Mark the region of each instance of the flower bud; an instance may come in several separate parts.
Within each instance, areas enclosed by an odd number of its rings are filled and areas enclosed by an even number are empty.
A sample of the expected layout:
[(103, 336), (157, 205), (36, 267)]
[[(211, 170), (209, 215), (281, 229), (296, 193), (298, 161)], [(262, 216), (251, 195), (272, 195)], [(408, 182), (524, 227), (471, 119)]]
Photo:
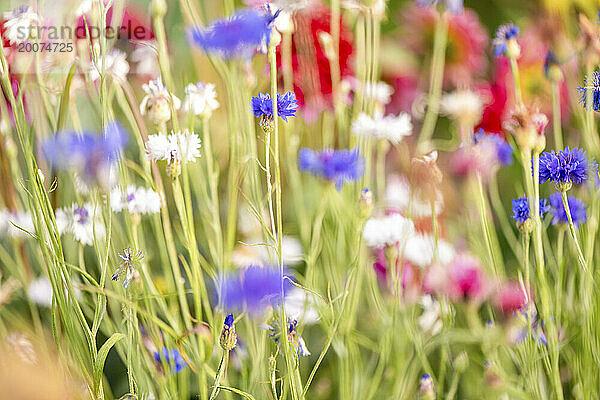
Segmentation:
[(234, 320), (233, 314), (229, 314), (224, 321), (223, 327), (220, 338), (220, 344), (224, 351), (229, 351), (235, 348), (237, 344), (237, 336), (235, 331)]
[(334, 49), (332, 36), (328, 33), (323, 31), (318, 33), (318, 39), (321, 45), (328, 60), (332, 60), (335, 59), (335, 53)]
[(272, 117), (262, 115), (259, 121), (259, 124), (265, 134), (269, 134), (273, 132), (274, 128), (274, 121)]
[(361, 219), (367, 219), (371, 216), (373, 209), (373, 194), (368, 188), (364, 188), (361, 192), (359, 203), (359, 211)]
[(152, 0), (151, 7), (151, 14), (153, 18), (162, 18), (166, 15), (167, 11), (167, 5), (166, 0)]
[(467, 353), (463, 351), (456, 357), (453, 363), (453, 365), (455, 369), (458, 373), (461, 373), (465, 371), (468, 366), (469, 362), (469, 359)]
[(421, 378), (419, 386), (419, 398), (422, 400), (435, 400), (436, 396), (435, 391), (433, 380), (429, 374), (424, 374)]

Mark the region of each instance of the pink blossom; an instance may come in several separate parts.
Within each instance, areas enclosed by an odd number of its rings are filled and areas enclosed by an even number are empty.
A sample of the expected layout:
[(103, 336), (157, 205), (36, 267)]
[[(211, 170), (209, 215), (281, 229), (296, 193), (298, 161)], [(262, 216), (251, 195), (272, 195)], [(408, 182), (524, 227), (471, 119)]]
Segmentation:
[(525, 289), (519, 282), (513, 281), (502, 283), (495, 295), (494, 302), (495, 306), (502, 312), (505, 314), (511, 314), (524, 308), (527, 304), (531, 296), (530, 290), (525, 291)]

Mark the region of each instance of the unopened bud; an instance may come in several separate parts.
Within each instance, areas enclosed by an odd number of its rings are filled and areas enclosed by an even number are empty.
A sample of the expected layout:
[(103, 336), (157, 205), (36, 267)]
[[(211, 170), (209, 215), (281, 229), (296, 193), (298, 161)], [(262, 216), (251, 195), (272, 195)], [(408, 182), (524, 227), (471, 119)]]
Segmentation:
[(334, 49), (332, 36), (328, 33), (323, 31), (318, 33), (318, 38), (321, 45), (328, 60), (333, 60), (335, 56), (335, 52)]
[(234, 320), (233, 314), (229, 314), (224, 321), (223, 327), (220, 338), (220, 344), (224, 351), (229, 351), (235, 348), (237, 344), (237, 336), (235, 331)]
[(152, 0), (151, 7), (151, 14), (153, 18), (162, 18), (166, 15), (167, 11), (167, 4), (165, 0)]
[(419, 398), (422, 400), (435, 400), (436, 396), (435, 391), (433, 380), (429, 374), (424, 374), (421, 378), (419, 386)]
[(459, 373), (461, 373), (465, 371), (468, 366), (469, 362), (469, 360), (468, 356), (466, 352), (461, 352), (455, 359), (453, 363), (455, 370)]
[(369, 188), (364, 188), (361, 192), (359, 203), (359, 209), (360, 217), (366, 220), (371, 216), (373, 209), (373, 195)]

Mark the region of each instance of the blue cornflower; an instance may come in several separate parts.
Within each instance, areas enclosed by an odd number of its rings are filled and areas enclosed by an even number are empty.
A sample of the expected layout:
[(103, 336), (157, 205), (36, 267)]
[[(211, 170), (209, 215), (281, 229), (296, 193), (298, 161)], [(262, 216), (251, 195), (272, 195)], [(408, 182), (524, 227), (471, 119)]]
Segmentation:
[(513, 149), (511, 145), (505, 140), (501, 136), (492, 134), (486, 134), (482, 127), (478, 131), (473, 134), (473, 139), (475, 144), (486, 143), (486, 142), (490, 143), (494, 145), (496, 150), (496, 156), (499, 163), (504, 166), (511, 165), (513, 160)]
[(216, 54), (224, 58), (228, 59), (236, 57), (243, 57), (248, 58), (252, 56), (258, 47), (265, 44), (269, 44), (272, 23), (277, 14), (273, 15), (260, 11), (245, 9), (227, 18), (214, 21), (212, 25), (204, 28), (198, 27), (194, 27), (190, 29), (190, 37), (192, 42), (203, 49), (208, 53)]
[[(513, 215), (511, 218), (515, 219), (517, 223), (524, 224), (531, 216), (528, 199), (525, 197), (520, 197), (522, 198), (512, 199), (512, 207)], [(546, 199), (539, 199), (539, 207), (540, 217), (543, 217), (545, 213), (549, 211), (550, 208)]]
[(154, 357), (157, 363), (161, 364), (163, 362), (162, 358), (164, 358), (164, 362), (170, 367), (172, 374), (174, 374), (182, 371), (187, 365), (186, 361), (183, 358), (178, 349), (168, 349), (164, 346), (160, 353), (157, 351), (154, 352)]
[[(284, 279), (287, 276), (283, 275), (278, 267), (264, 266), (249, 266), (248, 268), (236, 274), (226, 276), (221, 279), (219, 294), (220, 303), (225, 310), (232, 310), (247, 311), (252, 314), (256, 315), (260, 314), (268, 307), (280, 304), (287, 290), (291, 284)], [(283, 284), (284, 293), (282, 293), (282, 282)]]
[[(552, 221), (553, 226), (559, 223), (568, 223), (568, 220), (565, 208), (562, 200), (562, 196), (560, 192), (557, 192), (549, 197), (550, 203), (550, 211), (554, 217)], [(585, 223), (587, 219), (586, 206), (581, 200), (573, 196), (569, 196), (567, 201), (573, 222), (575, 226)]]
[(597, 168), (595, 162), (588, 160), (586, 153), (583, 149), (577, 148), (570, 149), (567, 145), (565, 149), (557, 153), (553, 150), (550, 152), (545, 152), (540, 155), (539, 164), (539, 175), (540, 183), (551, 181), (558, 185), (567, 185), (567, 189), (570, 184), (580, 184), (587, 180), (590, 170)]
[[(295, 113), (296, 113), (298, 106), (294, 92), (289, 91), (282, 96), (277, 93), (277, 115), (287, 122), (287, 117), (296, 117)], [(252, 97), (251, 102), (252, 110), (255, 116), (273, 120), (273, 103), (269, 94), (259, 93), (259, 97)]]
[(74, 132), (66, 132), (60, 133), (46, 140), (41, 147), (46, 158), (53, 167), (59, 170), (78, 172), (85, 181), (105, 182), (110, 168), (117, 159), (120, 152), (124, 147), (127, 141), (127, 136), (121, 125), (116, 122), (110, 122), (102, 133), (98, 134), (91, 132), (78, 133)]
[(600, 72), (596, 71), (590, 75), (585, 77), (583, 86), (578, 87), (577, 90), (580, 94), (579, 102), (582, 103), (585, 109), (589, 109), (588, 98), (588, 90), (592, 91), (591, 92), (591, 99), (592, 101), (591, 106), (594, 111), (600, 111)]
[(513, 24), (504, 24), (497, 29), (495, 37), (493, 41), (494, 51), (494, 56), (506, 55), (508, 48), (508, 41), (515, 39), (519, 35), (520, 31), (518, 27)]
[(344, 183), (357, 180), (363, 176), (365, 167), (365, 162), (357, 149), (348, 150), (346, 149), (340, 150), (326, 149), (319, 152), (307, 148), (303, 148), (299, 150), (298, 163), (300, 171), (307, 171), (316, 176), (326, 179), (335, 183), (337, 189), (340, 191)]
[[(463, 0), (444, 0), (447, 9), (451, 12), (455, 14), (460, 14), (463, 10)], [(422, 7), (431, 6), (435, 5), (441, 1), (438, 0), (416, 0), (417, 4)]]

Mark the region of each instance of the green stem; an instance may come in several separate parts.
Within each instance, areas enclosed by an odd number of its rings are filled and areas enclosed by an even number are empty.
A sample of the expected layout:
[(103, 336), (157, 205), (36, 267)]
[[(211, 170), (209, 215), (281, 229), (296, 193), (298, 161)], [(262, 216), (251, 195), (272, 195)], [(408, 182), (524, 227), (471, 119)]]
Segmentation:
[(560, 94), (560, 90), (557, 82), (552, 82), (552, 97), (553, 119), (553, 125), (554, 143), (556, 149), (563, 149), (563, 140), (561, 124), (561, 117)]
[(584, 272), (587, 272), (587, 264), (580, 245), (578, 238), (576, 229), (573, 222), (571, 212), (568, 204), (567, 191), (562, 189), (561, 194), (564, 208), (568, 219), (568, 223), (572, 238), (576, 247), (578, 255), (578, 260)]
[(213, 385), (213, 388), (210, 395), (209, 400), (215, 400), (220, 392), (220, 382), (224, 377), (226, 373), (229, 359), (229, 351), (225, 349), (219, 365), (215, 378)]
[(429, 151), (429, 142), (433, 135), (439, 112), (439, 106), (442, 90), (445, 61), (445, 56), (448, 32), (448, 21), (446, 15), (438, 15), (436, 22), (434, 37), (433, 60), (432, 58), (430, 88), (428, 96), (427, 109), (422, 128), (418, 138), (418, 142), (423, 152)]

